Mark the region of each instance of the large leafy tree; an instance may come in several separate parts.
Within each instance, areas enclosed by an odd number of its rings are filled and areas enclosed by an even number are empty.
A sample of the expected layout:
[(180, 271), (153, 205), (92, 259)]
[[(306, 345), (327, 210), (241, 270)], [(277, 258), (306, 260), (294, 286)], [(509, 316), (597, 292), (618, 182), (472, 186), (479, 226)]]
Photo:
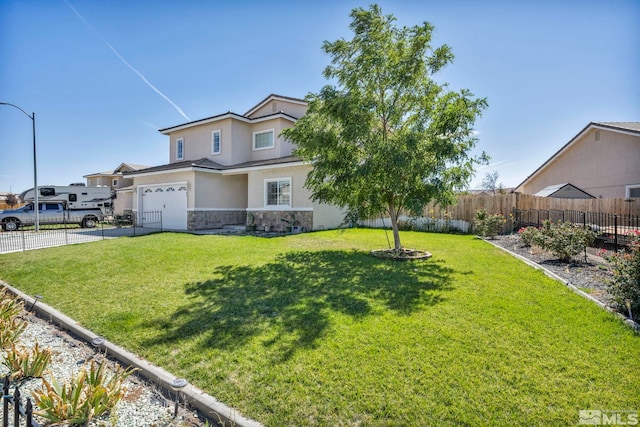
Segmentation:
[(331, 63), (324, 71), (324, 76), (336, 83), (324, 87), (319, 93), (307, 95), (308, 111), (293, 127), (282, 133), (297, 144), (296, 154), (314, 164), (305, 184), (315, 200), (336, 205), (346, 209), (350, 218), (371, 218), (386, 214), (390, 217), (396, 251), (402, 250), (398, 228), (398, 217), (405, 211), (419, 215), (426, 204), (434, 200), (442, 204), (451, 204), (456, 190), (464, 188), (473, 176), (475, 163), (486, 160), (483, 155), (477, 157), (470, 154), (476, 142), (473, 131), (473, 124), (487, 104), (485, 99), (475, 99), (468, 90), (452, 91), (444, 84), (437, 84), (431, 77), (454, 59), (449, 46), (431, 47), (433, 27), (427, 22), (417, 26), (397, 28), (393, 15), (384, 15), (376, 4), (367, 9), (358, 8), (351, 11), (353, 39), (324, 42), (322, 49), (332, 57)]

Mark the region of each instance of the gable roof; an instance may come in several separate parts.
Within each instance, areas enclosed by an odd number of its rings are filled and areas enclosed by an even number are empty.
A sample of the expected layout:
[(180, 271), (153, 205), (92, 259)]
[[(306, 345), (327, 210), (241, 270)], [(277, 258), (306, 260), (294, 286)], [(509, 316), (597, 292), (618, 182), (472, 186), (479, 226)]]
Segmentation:
[(575, 186), (569, 183), (563, 183), (561, 184), (551, 185), (545, 188), (534, 194), (534, 196), (545, 197), (550, 197), (564, 189), (567, 190), (579, 191), (578, 192), (582, 193), (590, 198), (594, 198), (596, 197)]
[(146, 165), (130, 163), (123, 163), (120, 165), (115, 169), (114, 168), (114, 173), (123, 172), (123, 169), (127, 168), (133, 170), (137, 170), (147, 168), (150, 166)]
[(167, 135), (178, 130), (182, 130), (196, 126), (211, 123), (229, 118), (242, 121), (248, 123), (255, 123), (276, 118), (282, 118), (293, 122), (297, 121), (297, 118), (283, 112), (276, 113), (254, 119), (229, 111), (229, 112), (181, 124), (159, 130), (160, 133)]
[(307, 105), (307, 102), (303, 99), (291, 97), (284, 96), (275, 94), (271, 94), (257, 104), (245, 113), (244, 112), (244, 116), (249, 116), (261, 108), (269, 102), (273, 100), (280, 100), (299, 104), (303, 105)]
[(136, 164), (130, 163), (121, 163), (118, 167), (113, 170), (111, 170), (95, 173), (89, 174), (82, 176), (85, 178), (99, 176), (110, 176), (117, 175), (122, 173), (124, 168), (128, 168), (132, 170), (137, 170), (144, 169), (150, 167), (147, 165)]
[(519, 188), (545, 168), (551, 163), (560, 155), (573, 145), (591, 129), (599, 129), (640, 136), (640, 122), (591, 122), (586, 126), (567, 143), (563, 146), (546, 161), (531, 174), (525, 178), (522, 182), (515, 187), (517, 189)]

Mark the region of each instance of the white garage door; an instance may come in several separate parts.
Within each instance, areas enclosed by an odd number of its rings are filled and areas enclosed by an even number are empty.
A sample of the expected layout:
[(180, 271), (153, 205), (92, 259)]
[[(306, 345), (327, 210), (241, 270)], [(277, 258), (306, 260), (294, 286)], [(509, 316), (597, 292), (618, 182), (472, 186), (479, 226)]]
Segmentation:
[(141, 209), (143, 217), (148, 216), (148, 221), (152, 221), (153, 215), (149, 212), (162, 212), (162, 228), (170, 230), (187, 230), (187, 189), (186, 184), (158, 184), (160, 185), (146, 186), (142, 188), (142, 207)]

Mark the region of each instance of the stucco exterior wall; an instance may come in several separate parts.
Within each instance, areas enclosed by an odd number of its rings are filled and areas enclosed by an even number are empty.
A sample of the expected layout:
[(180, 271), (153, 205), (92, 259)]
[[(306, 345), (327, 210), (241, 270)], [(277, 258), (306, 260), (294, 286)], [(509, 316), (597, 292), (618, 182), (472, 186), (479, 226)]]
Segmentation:
[[(284, 231), (287, 224), (283, 219), (291, 220), (295, 218), (299, 225), (308, 230), (313, 230), (313, 211), (309, 191), (303, 188), (310, 166), (304, 165), (250, 171), (248, 175), (248, 203), (247, 211), (253, 216), (256, 226), (262, 231), (266, 225), (269, 231)], [(266, 187), (265, 180), (291, 178), (291, 206), (265, 206), (265, 193)]]
[(253, 210), (268, 209), (265, 205), (265, 180), (270, 179), (291, 178), (291, 208), (284, 207), (276, 209), (269, 207), (268, 210), (279, 210), (283, 211), (301, 209), (312, 210), (312, 204), (310, 198), (310, 192), (303, 187), (308, 173), (311, 167), (307, 165), (299, 165), (301, 166), (285, 167), (251, 171), (248, 174), (248, 198), (247, 207)]
[[(268, 120), (252, 124), (252, 130), (250, 146), (251, 160), (255, 161), (271, 159), (279, 157), (283, 157), (291, 155), (292, 150), (292, 146), (289, 141), (285, 141), (284, 137), (280, 135), (283, 129), (293, 126), (291, 121), (280, 118), (276, 118), (272, 120)], [(274, 148), (254, 150), (253, 147), (253, 136), (254, 132), (258, 132), (270, 130), (270, 128), (274, 130)]]
[(602, 129), (590, 129), (585, 134), (538, 172), (536, 176), (528, 180), (517, 190), (527, 194), (534, 194), (548, 186), (564, 183), (570, 183), (596, 197), (603, 198), (624, 198), (626, 185), (640, 183), (640, 137)]
[(99, 176), (95, 177), (88, 177), (87, 180), (87, 187), (105, 186), (112, 187), (112, 180), (115, 179), (120, 179), (116, 176)]
[(345, 214), (346, 213), (336, 206), (314, 202), (313, 203), (313, 230), (321, 230), (338, 228), (342, 226)]
[(233, 145), (231, 152), (230, 164), (234, 165), (251, 161), (252, 137), (252, 125), (247, 123), (242, 122), (235, 120), (231, 129), (231, 140)]
[[(125, 187), (131, 186), (133, 183), (133, 179), (119, 175), (114, 175), (110, 176), (104, 175), (103, 176), (93, 177), (88, 177), (86, 183), (88, 187), (102, 186), (107, 186), (113, 189), (119, 189)], [(117, 181), (116, 185), (112, 185), (115, 179)]]
[(200, 172), (195, 174), (195, 182), (193, 186), (196, 203), (193, 209), (200, 210), (214, 209), (218, 210), (237, 209), (246, 210), (247, 204), (247, 175), (223, 175), (216, 173), (204, 173)]
[[(226, 118), (213, 123), (209, 123), (173, 132), (170, 135), (170, 163), (185, 160), (195, 160), (203, 158), (207, 158), (224, 165), (231, 164), (232, 155), (231, 144), (232, 133), (231, 131), (233, 118)], [(212, 155), (212, 130), (221, 130), (221, 153), (216, 155)], [(183, 159), (177, 159), (176, 154), (176, 141), (183, 137)]]
[(117, 215), (123, 214), (125, 210), (129, 211), (133, 209), (133, 196), (134, 194), (133, 190), (126, 190), (124, 191), (118, 191), (116, 199), (113, 200), (113, 213)]
[[(291, 155), (293, 144), (279, 135), (283, 130), (294, 125), (290, 120), (279, 118), (252, 123), (248, 123), (236, 119), (229, 118), (170, 133), (170, 163), (186, 160), (197, 160), (205, 157), (224, 166), (239, 164), (247, 162), (271, 159)], [(272, 129), (274, 133), (274, 148), (253, 150), (253, 136), (255, 132), (267, 131)], [(220, 154), (212, 154), (212, 131), (220, 130), (221, 140)], [(176, 154), (177, 139), (183, 139), (183, 159), (177, 159)]]

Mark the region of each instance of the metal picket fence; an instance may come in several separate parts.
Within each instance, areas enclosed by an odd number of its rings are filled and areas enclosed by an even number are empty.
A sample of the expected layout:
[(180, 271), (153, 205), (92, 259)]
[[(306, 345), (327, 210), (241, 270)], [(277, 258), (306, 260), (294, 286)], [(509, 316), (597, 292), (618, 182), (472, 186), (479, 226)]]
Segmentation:
[[(26, 400), (26, 405), (22, 406), (21, 393), (19, 387), (15, 387), (13, 395), (10, 394), (10, 384), (9, 375), (6, 375), (3, 381), (3, 422), (2, 427), (7, 427), (10, 425), (17, 427), (21, 425), (21, 419), (24, 418), (26, 427), (41, 427), (33, 418), (33, 405), (29, 396)], [(9, 421), (11, 412), (13, 415), (11, 425)]]
[(163, 230), (161, 211), (153, 211), (140, 214), (133, 213), (125, 215), (110, 216), (101, 221), (93, 228), (80, 228), (81, 218), (70, 218), (68, 222), (61, 224), (54, 224), (44, 221), (40, 223), (39, 229), (36, 233), (34, 225), (22, 227), (16, 231), (0, 232), (0, 253), (16, 252), (34, 249), (95, 241), (127, 236), (135, 236), (147, 234)]
[(640, 231), (640, 216), (626, 215), (620, 215), (595, 212), (548, 210), (543, 210), (532, 209), (528, 210), (513, 210), (515, 228), (530, 226), (540, 226), (544, 221), (559, 222), (570, 222), (583, 225), (585, 227), (589, 227), (597, 233), (597, 241), (602, 245), (611, 245), (616, 252), (620, 247), (628, 244), (632, 238), (632, 234)]

